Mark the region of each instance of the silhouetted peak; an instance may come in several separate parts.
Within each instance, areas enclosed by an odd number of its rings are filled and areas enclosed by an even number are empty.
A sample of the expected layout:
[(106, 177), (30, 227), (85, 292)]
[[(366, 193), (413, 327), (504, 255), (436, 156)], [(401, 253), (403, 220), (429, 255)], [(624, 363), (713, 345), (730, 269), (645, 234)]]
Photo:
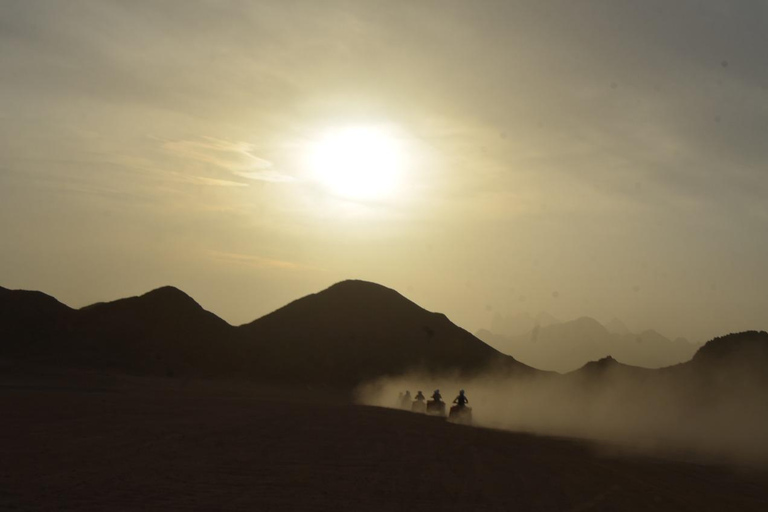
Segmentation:
[(571, 324), (576, 325), (592, 327), (597, 328), (603, 328), (602, 324), (594, 318), (586, 316), (582, 316), (570, 322)]
[(608, 370), (617, 368), (638, 370), (639, 368), (621, 363), (615, 359), (610, 354), (595, 361), (591, 361), (587, 363), (580, 369), (575, 371), (598, 372), (606, 371)]
[(288, 318), (324, 317), (328, 322), (332, 318), (339, 322), (360, 321), (364, 318), (382, 320), (386, 317), (391, 318), (401, 315), (428, 315), (432, 314), (406, 298), (396, 291), (376, 283), (359, 280), (346, 280), (335, 284), (324, 290), (298, 299), (266, 316), (254, 321), (249, 325), (279, 321), (284, 322)]
[(626, 366), (619, 362), (610, 355), (606, 356), (595, 361), (591, 361), (585, 364), (581, 369), (586, 370), (606, 369), (615, 367)]
[(583, 316), (571, 321), (560, 324), (556, 324), (551, 327), (552, 328), (574, 333), (579, 333), (582, 335), (608, 335), (609, 333), (605, 327), (597, 320), (591, 317)]
[(70, 310), (70, 307), (62, 303), (55, 298), (40, 291), (24, 290), (16, 290), (0, 287), (0, 300), (9, 301), (9, 304), (23, 304), (26, 306), (37, 306)]
[[(45, 325), (73, 314), (73, 310), (53, 297), (39, 291), (17, 290), (12, 290), (0, 287), (0, 324), (23, 324), (27, 328), (38, 329)], [(0, 325), (0, 330), (5, 326)]]
[(182, 301), (195, 301), (190, 296), (181, 290), (173, 286), (167, 285), (150, 291), (140, 296), (146, 298)]
[(615, 334), (624, 335), (629, 334), (631, 332), (624, 322), (614, 316), (609, 322), (605, 324), (605, 328), (610, 332)]
[(116, 308), (127, 308), (131, 309), (136, 308), (151, 311), (157, 314), (165, 312), (169, 312), (180, 313), (200, 311), (204, 309), (191, 297), (184, 292), (177, 288), (172, 286), (164, 286), (146, 293), (142, 295), (121, 299), (114, 301), (96, 303), (82, 308), (81, 311), (101, 311), (105, 308), (113, 309)]
[(584, 367), (600, 367), (602, 368), (616, 366), (621, 364), (615, 359), (610, 355), (601, 358), (596, 361), (591, 361), (585, 364)]
[(367, 310), (380, 312), (388, 310), (393, 311), (418, 310), (427, 312), (395, 290), (376, 283), (359, 280), (347, 280), (335, 284), (324, 290), (307, 296), (292, 303), (322, 309), (329, 313), (333, 312), (338, 313)]
[(203, 309), (193, 298), (178, 288), (171, 286), (163, 286), (141, 295), (138, 299), (142, 302), (148, 303), (152, 305), (157, 305), (157, 307), (170, 309), (199, 310)]
[(371, 296), (375, 295), (382, 296), (401, 296), (398, 292), (377, 283), (361, 280), (355, 280), (351, 279), (339, 282), (318, 293), (320, 294), (327, 293), (360, 296)]
[(768, 334), (764, 331), (747, 331), (739, 333), (734, 333), (712, 339), (697, 351), (692, 361), (696, 363), (707, 363), (739, 358), (755, 363), (759, 361), (768, 361)]

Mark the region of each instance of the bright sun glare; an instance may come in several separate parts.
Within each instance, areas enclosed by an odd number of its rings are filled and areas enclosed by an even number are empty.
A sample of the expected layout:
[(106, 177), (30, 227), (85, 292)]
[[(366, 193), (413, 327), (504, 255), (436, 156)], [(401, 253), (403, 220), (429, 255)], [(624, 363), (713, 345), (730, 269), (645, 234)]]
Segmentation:
[(316, 178), (334, 193), (348, 198), (362, 200), (382, 199), (395, 194), (403, 169), (403, 151), (398, 139), (386, 129), (375, 127), (347, 127), (327, 131), (311, 148), (309, 162), (310, 167)]

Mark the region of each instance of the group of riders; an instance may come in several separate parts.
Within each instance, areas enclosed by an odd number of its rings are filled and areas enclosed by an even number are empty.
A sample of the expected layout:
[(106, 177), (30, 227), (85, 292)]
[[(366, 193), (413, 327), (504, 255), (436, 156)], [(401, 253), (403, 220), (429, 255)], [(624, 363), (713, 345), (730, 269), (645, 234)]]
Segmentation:
[[(415, 397), (411, 397), (410, 392), (406, 389), (405, 394), (401, 393), (400, 396), (400, 403), (403, 408), (407, 408), (411, 406), (412, 402), (424, 403), (426, 399), (422, 391), (418, 391)], [(460, 408), (465, 407), (469, 402), (465, 394), (463, 388), (453, 402)], [(431, 396), (431, 401), (438, 403), (443, 403), (442, 396), (439, 389), (436, 389)]]

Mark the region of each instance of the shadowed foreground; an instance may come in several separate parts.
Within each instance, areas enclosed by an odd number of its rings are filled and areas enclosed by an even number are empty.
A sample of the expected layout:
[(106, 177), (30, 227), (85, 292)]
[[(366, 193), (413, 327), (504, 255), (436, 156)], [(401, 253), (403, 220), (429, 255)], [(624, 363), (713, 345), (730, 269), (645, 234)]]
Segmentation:
[(254, 390), (238, 390), (189, 385), (172, 388), (160, 381), (146, 381), (139, 385), (117, 385), (111, 378), (107, 382), (69, 385), (3, 383), (0, 387), (0, 460), (0, 510), (469, 510), (768, 510), (768, 474), (763, 470), (745, 470), (640, 457), (622, 456), (590, 443), (463, 427), (405, 412), (344, 404), (341, 400), (305, 396), (292, 399)]

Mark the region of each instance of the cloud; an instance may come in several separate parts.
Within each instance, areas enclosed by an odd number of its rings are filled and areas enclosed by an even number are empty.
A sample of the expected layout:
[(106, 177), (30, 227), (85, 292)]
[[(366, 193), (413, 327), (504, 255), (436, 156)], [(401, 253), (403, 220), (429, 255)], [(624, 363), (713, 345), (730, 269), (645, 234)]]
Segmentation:
[[(211, 178), (200, 176), (183, 176), (184, 181), (186, 181), (195, 184), (210, 186), (233, 187), (244, 187), (248, 185), (244, 183), (226, 180), (221, 179)], [(178, 172), (177, 175), (181, 175)]]
[(288, 261), (265, 258), (257, 256), (245, 254), (216, 251), (210, 250), (208, 254), (211, 258), (220, 261), (245, 265), (253, 268), (262, 269), (302, 270), (317, 270), (315, 268)]
[(280, 183), (291, 182), (297, 180), (293, 177), (273, 170), (262, 170), (264, 171), (241, 172), (236, 172), (237, 175), (248, 179)]
[(273, 168), (273, 163), (254, 154), (256, 150), (256, 145), (241, 141), (232, 141), (206, 136), (197, 139), (169, 141), (163, 143), (163, 149), (179, 157), (210, 165), (227, 171), (233, 175), (251, 180), (264, 181), (275, 183), (285, 183), (295, 181), (294, 177), (278, 171)]

